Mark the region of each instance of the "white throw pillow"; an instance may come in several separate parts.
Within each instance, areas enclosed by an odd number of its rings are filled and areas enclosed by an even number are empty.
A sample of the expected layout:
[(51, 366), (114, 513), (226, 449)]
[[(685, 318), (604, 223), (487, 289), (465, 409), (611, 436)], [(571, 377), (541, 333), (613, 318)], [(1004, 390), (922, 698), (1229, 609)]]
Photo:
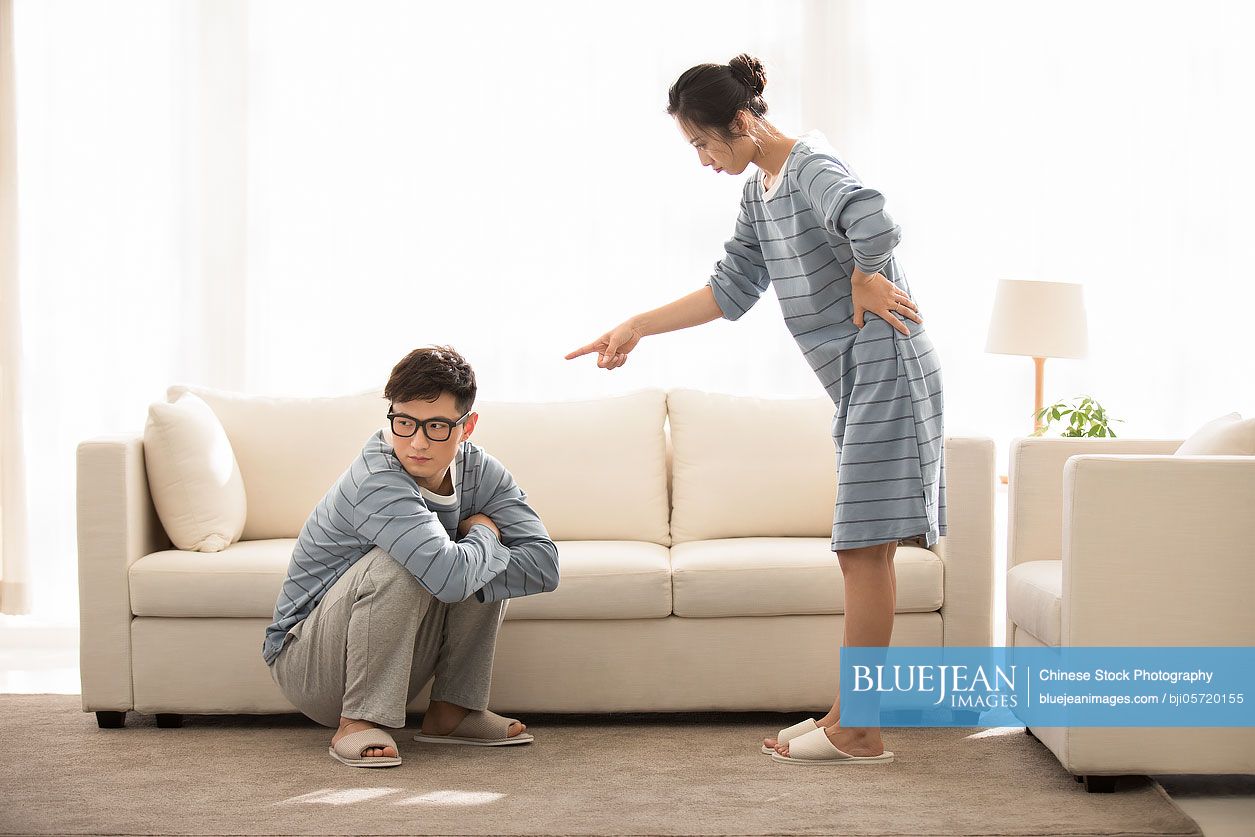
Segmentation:
[(1234, 412), (1208, 422), (1188, 437), (1176, 451), (1176, 455), (1255, 455), (1255, 419), (1242, 420), (1240, 413)]
[(222, 424), (206, 402), (194, 394), (185, 393), (172, 403), (152, 403), (144, 433), (145, 462), (151, 496), (166, 533), (178, 549), (202, 552), (219, 552), (241, 538), (247, 515), (245, 487), (235, 456)]

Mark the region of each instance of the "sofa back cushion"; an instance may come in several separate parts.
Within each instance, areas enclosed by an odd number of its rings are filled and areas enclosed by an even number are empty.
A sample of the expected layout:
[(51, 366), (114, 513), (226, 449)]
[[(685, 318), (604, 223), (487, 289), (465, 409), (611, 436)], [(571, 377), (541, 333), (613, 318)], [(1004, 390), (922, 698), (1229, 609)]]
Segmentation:
[(670, 546), (665, 437), (666, 393), (655, 388), (615, 397), (605, 397), (589, 400), (541, 403), (485, 402), (475, 408), (480, 415), (472, 440), (501, 461), (513, 475), (554, 540), (630, 540)]
[[(637, 540), (669, 545), (664, 429), (666, 397), (662, 390), (648, 390), (629, 395), (585, 401), (538, 403), (481, 402), (474, 405), (481, 418), (470, 440), (504, 463), (555, 540)], [(216, 412), (231, 443), (247, 492), (248, 508), (243, 540), (296, 537), (311, 511), (359, 453), (368, 436), (384, 426), (387, 407), (381, 390), (331, 398), (272, 398), (180, 385), (169, 390), (171, 401), (187, 390), (199, 395)]]
[(709, 393), (692, 390), (672, 390), (668, 395), (668, 418), (673, 449), (672, 474), (673, 503), (671, 533), (675, 543), (707, 539), (763, 536), (786, 537), (831, 537), (836, 491), (836, 450), (831, 433), (834, 405), (827, 397), (804, 399), (769, 399)]
[(321, 398), (267, 397), (196, 387), (175, 386), (168, 389), (168, 400), (175, 401), (185, 390), (196, 394), (208, 404), (220, 420), (233, 449), (243, 479), (247, 501), (247, 516), (242, 535), (243, 540), (296, 537), (312, 510), (360, 452), (368, 436), (384, 426), (387, 403), (379, 390), (354, 395)]

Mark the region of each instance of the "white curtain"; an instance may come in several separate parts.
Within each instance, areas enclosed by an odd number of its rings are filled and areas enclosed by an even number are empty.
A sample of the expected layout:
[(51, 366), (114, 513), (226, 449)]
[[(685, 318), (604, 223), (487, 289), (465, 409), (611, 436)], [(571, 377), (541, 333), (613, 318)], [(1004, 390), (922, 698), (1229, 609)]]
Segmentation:
[(21, 325), (17, 303), (18, 275), (17, 245), (15, 101), (13, 46), (13, 12), (11, 0), (0, 0), (0, 614), (21, 615), (30, 610), (30, 593), (28, 580), (26, 491), (19, 403), (21, 367)]
[(1252, 225), (1251, 129), (1244, 105), (1253, 62), (1241, 41), (1251, 14), (1238, 4), (1054, 4), (854, 2), (640, 2), (625, 6), (571, 2), (448, 4), (387, 2), (18, 0), (16, 12), (19, 279), (25, 374), (21, 390), (36, 611), (74, 620), (74, 444), (93, 435), (142, 430), (147, 405), (176, 380), (275, 394), (338, 394), (381, 384), (393, 362), (414, 346), (449, 341), (475, 364), (484, 400), (589, 397), (647, 387), (684, 387), (769, 396), (823, 395), (768, 298), (741, 320), (648, 339), (614, 374), (562, 356), (631, 314), (668, 302), (702, 285), (732, 228), (741, 181), (702, 169), (665, 112), (667, 86), (688, 66), (749, 51), (765, 61), (771, 114), (785, 131), (824, 130), (867, 182), (881, 189), (905, 233), (899, 256), (944, 362), (948, 432), (1010, 439), (1031, 427), (1032, 362), (982, 352), (994, 287), (1001, 277), (1083, 282), (1090, 305), (1091, 357), (1047, 364), (1047, 398), (1092, 393), (1125, 422), (1121, 436), (1181, 435), (1222, 411), (1255, 412), (1252, 360), (1240, 327), (1253, 300), (1242, 236)]

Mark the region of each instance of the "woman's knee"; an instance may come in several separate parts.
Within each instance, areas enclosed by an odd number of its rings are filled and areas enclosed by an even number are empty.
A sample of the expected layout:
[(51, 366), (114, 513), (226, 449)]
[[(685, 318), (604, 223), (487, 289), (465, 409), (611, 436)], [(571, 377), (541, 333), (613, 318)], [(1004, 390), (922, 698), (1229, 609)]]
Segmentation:
[(892, 554), (893, 544), (885, 543), (851, 549), (837, 550), (837, 557), (843, 573), (857, 572), (876, 568), (883, 565)]

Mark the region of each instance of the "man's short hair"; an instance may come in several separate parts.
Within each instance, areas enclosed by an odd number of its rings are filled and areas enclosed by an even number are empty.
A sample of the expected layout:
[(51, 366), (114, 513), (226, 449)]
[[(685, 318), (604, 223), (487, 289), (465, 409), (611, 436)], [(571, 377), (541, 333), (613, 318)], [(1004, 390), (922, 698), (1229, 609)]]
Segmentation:
[(394, 404), (418, 400), (433, 401), (446, 392), (452, 394), (460, 414), (470, 410), (476, 397), (477, 387), (474, 373), (470, 365), (456, 350), (449, 346), (431, 346), (413, 350), (394, 366), (384, 390), (384, 397)]

